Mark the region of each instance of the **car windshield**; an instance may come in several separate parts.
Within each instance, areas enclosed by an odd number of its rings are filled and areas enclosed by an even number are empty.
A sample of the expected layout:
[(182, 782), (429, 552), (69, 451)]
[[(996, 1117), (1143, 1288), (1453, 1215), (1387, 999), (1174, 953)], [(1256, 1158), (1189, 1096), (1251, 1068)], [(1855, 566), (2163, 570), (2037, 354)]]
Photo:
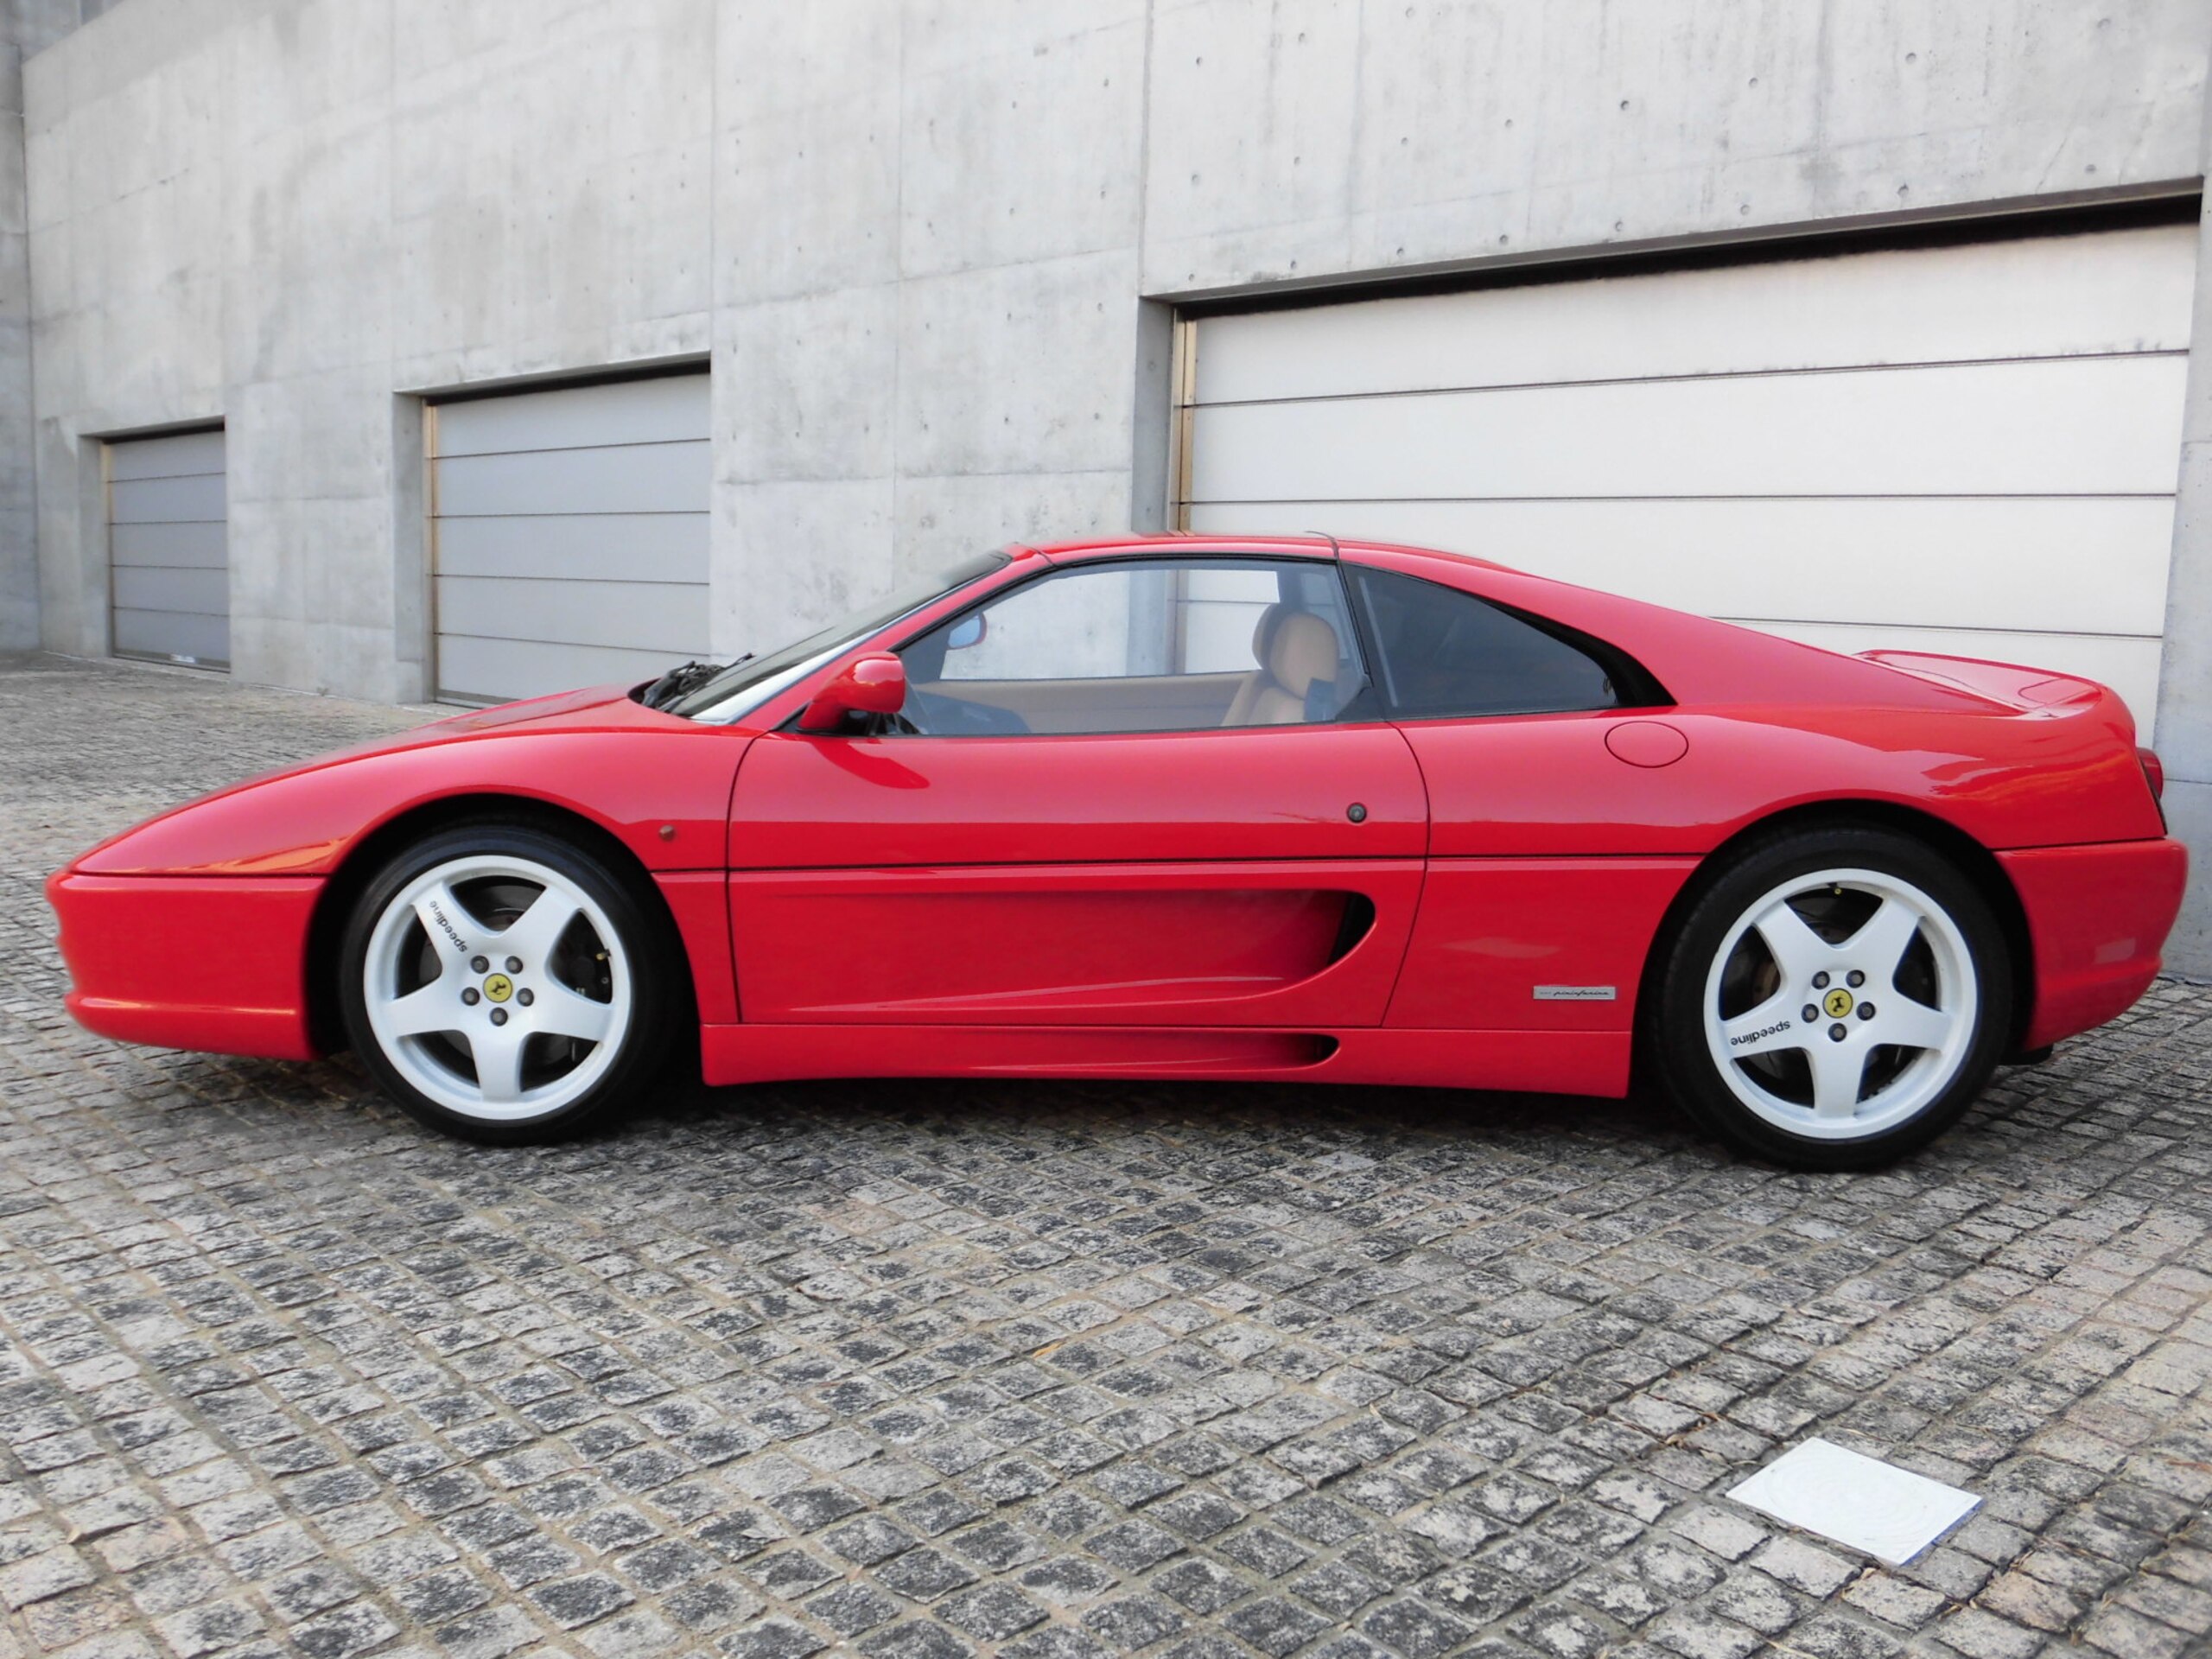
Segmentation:
[(1008, 555), (995, 553), (975, 556), (900, 589), (797, 641), (766, 655), (742, 658), (664, 705), (664, 711), (702, 723), (728, 725), (741, 719), (839, 654), (855, 642), (942, 596), (995, 571), (1008, 563)]

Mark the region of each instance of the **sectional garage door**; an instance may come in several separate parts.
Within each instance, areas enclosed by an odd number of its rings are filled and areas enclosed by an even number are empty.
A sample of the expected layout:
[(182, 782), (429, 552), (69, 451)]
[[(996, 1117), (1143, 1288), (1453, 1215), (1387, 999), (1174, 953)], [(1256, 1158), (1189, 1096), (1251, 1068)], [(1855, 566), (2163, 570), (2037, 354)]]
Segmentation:
[(224, 669), (230, 661), (225, 440), (220, 429), (113, 442), (107, 448), (112, 649), (118, 655)]
[(1439, 545), (1841, 649), (1904, 647), (2026, 662), (2088, 673), (2120, 689), (2147, 730), (2155, 702), (2194, 276), (2193, 224), (1553, 283), (1211, 318), (1192, 325), (1181, 517), (1195, 531), (1313, 530)]
[(438, 696), (444, 700), (481, 703), (654, 674), (707, 651), (709, 475), (708, 376), (697, 373), (445, 403), (429, 411)]

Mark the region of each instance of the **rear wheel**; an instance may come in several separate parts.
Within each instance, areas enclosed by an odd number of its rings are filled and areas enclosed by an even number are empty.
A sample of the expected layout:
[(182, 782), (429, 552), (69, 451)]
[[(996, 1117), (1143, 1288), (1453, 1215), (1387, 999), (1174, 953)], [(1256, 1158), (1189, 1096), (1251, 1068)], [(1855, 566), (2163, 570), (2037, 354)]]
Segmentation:
[(648, 1077), (664, 1050), (671, 989), (658, 931), (630, 888), (596, 858), (554, 836), (525, 826), (482, 823), (431, 835), (393, 860), (372, 880), (354, 908), (344, 940), (340, 985), (346, 1024), (357, 1053), (397, 1103), (423, 1123), (474, 1140), (513, 1143), (573, 1131), (625, 1096)]
[(1745, 849), (1711, 880), (1664, 947), (1647, 1037), (1669, 1090), (1690, 1114), (1739, 1148), (1802, 1168), (1876, 1167), (1923, 1145), (1958, 1117), (1984, 1086), (2000, 1054), (2012, 1007), (2010, 963), (2000, 928), (1981, 893), (1948, 860), (1911, 838), (1875, 829), (1836, 827), (1788, 832)]

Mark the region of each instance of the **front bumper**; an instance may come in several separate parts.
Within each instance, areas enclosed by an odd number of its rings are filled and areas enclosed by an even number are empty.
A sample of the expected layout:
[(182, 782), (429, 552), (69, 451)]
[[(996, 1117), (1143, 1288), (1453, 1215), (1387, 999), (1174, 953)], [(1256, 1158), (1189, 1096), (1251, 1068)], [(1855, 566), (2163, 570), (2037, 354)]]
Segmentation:
[(66, 1005), (79, 1024), (103, 1037), (161, 1046), (283, 1059), (317, 1058), (309, 1027), (305, 969), (308, 929), (323, 880), (319, 877), (101, 876), (71, 868), (49, 879), (45, 892), (60, 923), (60, 945), (73, 983)]
[(2158, 974), (2165, 940), (2177, 916), (2187, 876), (2187, 851), (2177, 840), (2163, 839), (2009, 851), (1996, 855), (2020, 898), (2027, 919), (2035, 973), (2035, 999), (2020, 1048), (2031, 1052), (2108, 1021), (2135, 1003)]

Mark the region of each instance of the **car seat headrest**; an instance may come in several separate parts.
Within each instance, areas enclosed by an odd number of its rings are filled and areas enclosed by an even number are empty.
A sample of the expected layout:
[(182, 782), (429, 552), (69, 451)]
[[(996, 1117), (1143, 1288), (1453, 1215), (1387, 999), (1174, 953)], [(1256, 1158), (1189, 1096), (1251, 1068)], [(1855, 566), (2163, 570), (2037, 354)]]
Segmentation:
[(1271, 641), (1267, 664), (1271, 677), (1294, 698), (1304, 699), (1316, 681), (1334, 681), (1338, 669), (1339, 645), (1334, 627), (1325, 619), (1309, 612), (1290, 612), (1281, 620)]

